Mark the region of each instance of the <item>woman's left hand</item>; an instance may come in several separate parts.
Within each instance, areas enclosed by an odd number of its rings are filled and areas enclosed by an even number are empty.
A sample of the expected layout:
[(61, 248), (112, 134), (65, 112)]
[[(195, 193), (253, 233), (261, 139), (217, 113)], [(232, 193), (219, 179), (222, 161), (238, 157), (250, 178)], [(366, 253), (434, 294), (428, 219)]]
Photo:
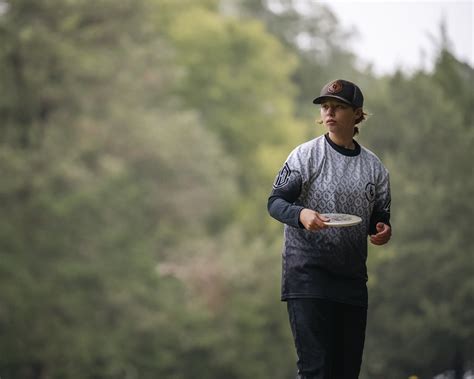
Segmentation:
[(381, 222), (378, 222), (376, 226), (377, 233), (373, 235), (370, 236), (370, 242), (375, 245), (381, 245), (385, 244), (390, 240), (391, 236), (391, 227), (388, 225)]

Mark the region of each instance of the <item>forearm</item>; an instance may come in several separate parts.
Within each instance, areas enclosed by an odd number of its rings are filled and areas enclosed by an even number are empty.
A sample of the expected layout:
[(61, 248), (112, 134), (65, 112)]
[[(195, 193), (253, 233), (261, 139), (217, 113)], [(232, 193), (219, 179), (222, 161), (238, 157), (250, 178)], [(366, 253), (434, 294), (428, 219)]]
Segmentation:
[(295, 205), (280, 197), (276, 196), (270, 196), (268, 200), (267, 208), (270, 215), (277, 220), (283, 223), (293, 227), (302, 228), (303, 226), (300, 222), (300, 215), (301, 211), (304, 207), (299, 205)]

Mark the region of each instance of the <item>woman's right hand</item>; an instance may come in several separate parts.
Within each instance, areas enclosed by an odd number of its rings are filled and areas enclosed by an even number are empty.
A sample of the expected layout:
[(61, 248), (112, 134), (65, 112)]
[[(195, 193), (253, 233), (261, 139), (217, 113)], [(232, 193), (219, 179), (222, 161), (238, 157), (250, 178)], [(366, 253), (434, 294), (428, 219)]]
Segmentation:
[(317, 231), (329, 227), (323, 223), (330, 220), (319, 213), (311, 209), (303, 208), (300, 213), (299, 220), (306, 230), (313, 231)]

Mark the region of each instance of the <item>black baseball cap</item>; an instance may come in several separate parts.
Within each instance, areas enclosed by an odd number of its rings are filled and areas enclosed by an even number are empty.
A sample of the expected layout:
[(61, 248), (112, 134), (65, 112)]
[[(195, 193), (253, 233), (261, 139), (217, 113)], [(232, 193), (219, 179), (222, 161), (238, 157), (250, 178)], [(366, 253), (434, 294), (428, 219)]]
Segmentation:
[(321, 104), (325, 98), (333, 98), (341, 101), (350, 105), (354, 107), (359, 108), (363, 107), (363, 102), (364, 100), (363, 95), (359, 87), (353, 83), (346, 80), (338, 79), (328, 83), (323, 87), (319, 96), (313, 100), (313, 104)]

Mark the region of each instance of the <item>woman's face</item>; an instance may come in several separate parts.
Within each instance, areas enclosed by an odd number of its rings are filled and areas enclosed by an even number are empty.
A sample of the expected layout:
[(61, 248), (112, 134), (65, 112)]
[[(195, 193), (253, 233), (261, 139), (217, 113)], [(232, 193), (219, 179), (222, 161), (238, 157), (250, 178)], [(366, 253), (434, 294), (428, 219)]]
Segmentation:
[(352, 132), (356, 122), (362, 115), (362, 109), (360, 108), (355, 109), (347, 104), (337, 100), (328, 98), (328, 99), (322, 102), (320, 112), (323, 123), (328, 129), (329, 131), (334, 132), (343, 131)]

